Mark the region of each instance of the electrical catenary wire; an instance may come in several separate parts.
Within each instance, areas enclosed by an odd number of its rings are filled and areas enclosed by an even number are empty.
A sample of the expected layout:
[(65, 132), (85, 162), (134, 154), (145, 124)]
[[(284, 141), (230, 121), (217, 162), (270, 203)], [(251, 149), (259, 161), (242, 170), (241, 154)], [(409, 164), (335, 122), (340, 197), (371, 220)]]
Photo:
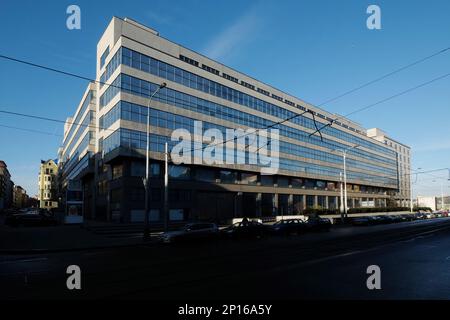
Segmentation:
[(0, 54), (0, 58), (11, 61), (19, 63), (33, 67), (45, 70), (76, 78), (83, 80), (87, 80), (87, 81), (109, 86), (115, 87), (121, 89), (119, 86), (114, 85), (111, 83), (104, 82), (84, 76), (63, 70), (50, 67), (40, 64), (35, 63), (4, 55)]
[(374, 107), (388, 101), (404, 95), (411, 92), (438, 81), (446, 78), (450, 76), (450, 73), (447, 73), (440, 76), (410, 88), (388, 97), (380, 100), (376, 102), (365, 106), (355, 110), (345, 115), (337, 117), (331, 120), (329, 124), (324, 124), (323, 126), (312, 133), (308, 136), (311, 136), (318, 132), (322, 131), (326, 127), (331, 125), (338, 120), (349, 116), (366, 110)]
[(92, 128), (93, 129), (97, 129), (95, 128), (106, 130), (111, 130), (109, 129), (104, 129), (91, 124), (85, 124), (81, 122), (76, 122), (66, 121), (59, 119), (52, 118), (40, 116), (24, 113), (14, 112), (0, 109), (0, 113), (29, 118), (48, 121), (53, 122), (68, 124)]
[[(366, 83), (346, 92), (324, 102), (319, 105), (320, 106), (340, 98), (370, 85), (409, 68), (450, 50), (450, 46), (437, 52), (393, 71)], [(317, 127), (317, 122), (315, 119), (314, 113), (310, 110), (305, 111), (312, 114), (314, 123), (317, 130), (309, 135), (310, 137), (319, 131), (322, 140), (321, 130), (328, 126), (330, 126), (337, 120), (367, 109), (397, 97), (444, 78), (450, 75), (449, 73), (440, 77), (433, 79), (430, 81), (404, 91), (400, 93), (364, 107), (356, 110), (344, 116), (340, 116), (330, 121), (330, 123), (324, 125), (320, 128)], [(104, 85), (111, 86), (121, 89), (123, 87), (111, 84), (73, 73), (31, 62), (8, 56), (0, 54), (0, 58), (23, 64), (68, 76)], [(255, 129), (258, 131), (261, 130), (266, 130), (277, 125), (291, 120), (302, 115), (306, 112), (302, 112), (302, 113), (289, 117), (272, 125), (262, 128)], [(246, 133), (248, 134), (218, 143), (224, 144), (227, 142), (235, 140), (251, 134), (252, 133)], [(203, 149), (206, 147), (201, 147), (199, 149)], [(195, 151), (196, 149), (190, 150)]]
[(10, 129), (19, 130), (34, 133), (42, 134), (46, 135), (62, 137), (62, 135), (49, 132), (38, 130), (31, 129), (27, 128), (12, 126), (0, 124), (0, 127), (2, 127)]
[(345, 92), (327, 100), (317, 105), (319, 107), (335, 101), (343, 97), (376, 83), (389, 77), (400, 72), (412, 67), (426, 61), (430, 59), (446, 52), (450, 50), (450, 46), (446, 48), (438, 51), (430, 55), (423, 58), (417, 60), (409, 64), (399, 68), (395, 70), (385, 74), (373, 80), (367, 82), (353, 89), (351, 89)]

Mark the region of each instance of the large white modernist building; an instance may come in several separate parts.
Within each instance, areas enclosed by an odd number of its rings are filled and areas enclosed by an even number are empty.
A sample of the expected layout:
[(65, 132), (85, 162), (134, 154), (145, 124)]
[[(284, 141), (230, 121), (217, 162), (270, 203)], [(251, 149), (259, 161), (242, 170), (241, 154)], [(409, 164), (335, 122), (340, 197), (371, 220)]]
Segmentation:
[[(175, 144), (170, 138), (174, 129), (183, 128), (193, 133), (195, 121), (202, 121), (203, 129), (214, 128), (224, 133), (226, 129), (273, 128), (279, 129), (279, 171), (274, 175), (261, 174), (261, 166), (245, 162), (240, 164), (170, 164), (169, 169), (169, 211), (171, 220), (187, 220), (198, 219), (219, 221), (241, 216), (257, 217), (301, 213), (310, 208), (335, 209), (339, 207), (339, 194), (340, 176), (343, 170), (342, 150), (347, 148), (348, 207), (400, 205), (409, 206), (409, 147), (380, 136), (381, 131), (368, 131), (346, 118), (337, 119), (335, 115), (195, 52), (161, 37), (158, 32), (132, 20), (113, 17), (97, 46), (97, 82), (89, 85), (73, 117), (68, 118), (60, 160), (63, 188), (69, 186), (71, 181), (80, 181), (84, 215), (89, 218), (124, 221), (142, 220), (144, 205), (144, 191), (142, 179), (145, 172), (146, 118), (149, 109), (150, 117), (151, 220), (160, 220), (163, 206), (162, 179), (165, 141), (171, 149)], [(164, 81), (167, 85), (149, 102), (149, 97)], [(322, 138), (317, 134), (311, 135), (317, 128), (331, 123), (321, 130)], [(244, 159), (251, 157), (247, 142)], [(268, 149), (274, 151), (274, 146), (267, 142)], [(287, 118), (291, 120), (275, 125)]]

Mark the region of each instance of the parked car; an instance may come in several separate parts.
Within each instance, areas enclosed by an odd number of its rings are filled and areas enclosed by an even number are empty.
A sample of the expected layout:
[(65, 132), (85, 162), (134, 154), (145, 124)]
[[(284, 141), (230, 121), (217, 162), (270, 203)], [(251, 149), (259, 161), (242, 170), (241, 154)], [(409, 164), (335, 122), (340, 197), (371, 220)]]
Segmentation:
[(313, 231), (329, 231), (332, 225), (330, 220), (326, 218), (314, 218), (310, 217), (307, 221), (306, 224), (308, 228), (308, 230)]
[(371, 224), (374, 225), (378, 225), (384, 223), (384, 219), (380, 216), (371, 216), (367, 217), (371, 220)]
[(391, 216), (385, 215), (378, 215), (380, 216), (376, 216), (379, 221), (380, 224), (387, 224), (395, 222), (395, 218), (394, 220)]
[(170, 243), (182, 241), (193, 241), (198, 240), (211, 239), (217, 237), (219, 233), (219, 230), (216, 224), (212, 223), (188, 223), (180, 230), (164, 232), (159, 237), (159, 241), (166, 243)]
[(235, 239), (240, 238), (261, 238), (267, 235), (270, 231), (270, 227), (267, 226), (259, 222), (255, 221), (241, 221), (221, 230), (221, 234), (226, 237), (235, 238)]
[(372, 224), (372, 220), (368, 217), (353, 217), (351, 223), (355, 226), (368, 226)]
[(408, 220), (407, 217), (406, 217), (403, 215), (394, 215), (394, 220), (395, 218), (396, 222), (406, 222)]
[(434, 213), (429, 212), (425, 214), (426, 219), (431, 219), (436, 217)]
[(285, 220), (281, 220), (273, 224), (270, 231), (274, 234), (280, 235), (299, 234), (307, 231), (307, 229), (308, 229), (306, 224), (303, 220), (299, 219), (287, 219)]
[(31, 210), (20, 213), (8, 215), (5, 219), (5, 224), (11, 226), (15, 227), (20, 226), (54, 226), (58, 224), (58, 221), (54, 217), (54, 216), (50, 214), (46, 211), (35, 209), (36, 210)]
[(426, 219), (426, 214), (424, 213), (419, 212), (415, 214), (415, 219), (417, 220), (421, 220)]
[(402, 214), (401, 217), (402, 217), (404, 221), (412, 221), (416, 219), (416, 216), (413, 214)]

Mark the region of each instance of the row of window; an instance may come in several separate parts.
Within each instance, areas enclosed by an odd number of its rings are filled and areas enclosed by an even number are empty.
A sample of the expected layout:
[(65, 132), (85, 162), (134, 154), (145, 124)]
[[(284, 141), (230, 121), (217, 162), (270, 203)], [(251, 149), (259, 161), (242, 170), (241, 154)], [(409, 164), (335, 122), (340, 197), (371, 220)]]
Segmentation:
[[(65, 162), (70, 155), (71, 154), (75, 144), (78, 143), (79, 139), (84, 132), (85, 132), (87, 127), (91, 126), (95, 126), (96, 112), (92, 110), (90, 110), (83, 119), (81, 123), (82, 124), (73, 125), (76, 126), (77, 130), (74, 136), (71, 140), (67, 140), (63, 144), (63, 149), (62, 160)], [(69, 144), (66, 149), (66, 144), (70, 141), (70, 144)]]
[(63, 173), (63, 177), (73, 177), (87, 165), (87, 161), (86, 163), (80, 163), (80, 157), (83, 152), (87, 149), (89, 145), (94, 146), (95, 144), (95, 131), (87, 131), (83, 137), (80, 143), (73, 152), (69, 158), (63, 158), (63, 165), (62, 169)]
[[(192, 180), (215, 183), (256, 185), (265, 186), (275, 186), (287, 188), (300, 188), (335, 191), (339, 189), (339, 183), (329, 181), (301, 178), (278, 176), (262, 175), (255, 173), (200, 167), (189, 167), (181, 165), (169, 165), (169, 178), (181, 180)], [(347, 188), (350, 192), (380, 194), (387, 194), (387, 190), (383, 188), (352, 184), (348, 184)], [(141, 177), (145, 176), (145, 163), (138, 161), (132, 161), (130, 165), (130, 176), (137, 177)], [(162, 177), (161, 165), (155, 162), (150, 163), (151, 171), (151, 177)], [(113, 166), (113, 179), (119, 178), (123, 176), (123, 164)]]
[[(149, 108), (124, 101), (120, 101), (106, 114), (100, 122), (106, 128), (110, 127), (113, 123), (120, 119), (136, 122), (146, 123), (147, 115)], [(194, 129), (194, 119), (150, 108), (150, 126), (173, 129), (183, 128), (192, 133)], [(293, 144), (281, 140), (279, 143), (280, 148), (280, 152), (306, 158), (339, 164), (342, 164), (342, 157), (338, 155)], [(373, 165), (352, 159), (348, 159), (347, 162), (349, 167), (364, 169), (393, 177), (397, 177), (397, 171), (395, 170)], [(215, 128), (224, 133), (227, 128), (207, 122), (203, 122), (204, 129)], [(245, 144), (249, 145), (250, 143), (247, 138)]]
[(238, 79), (229, 75), (225, 73), (222, 73), (223, 78), (227, 79), (236, 83), (238, 83)]
[(218, 75), (221, 73), (218, 70), (208, 66), (204, 64), (202, 64), (202, 69), (206, 70), (207, 71), (216, 75)]
[[(108, 137), (104, 139), (103, 145), (105, 153), (107, 153), (119, 147), (123, 147), (127, 149), (145, 149), (147, 138), (145, 132), (138, 131), (121, 128), (117, 130)], [(336, 180), (340, 177), (341, 169), (314, 164), (291, 159), (279, 158), (280, 169), (295, 172), (302, 172), (306, 174), (312, 174), (330, 177)], [(397, 180), (391, 178), (375, 176), (364, 173), (348, 171), (347, 176), (349, 180), (360, 180), (385, 185), (396, 186)], [(170, 141), (169, 137), (152, 134), (150, 137), (150, 150), (157, 152), (164, 152), (164, 145), (167, 141), (170, 151), (177, 142), (175, 141)], [(235, 153), (235, 161), (248, 163), (249, 152), (245, 152), (245, 159), (239, 159), (239, 153)]]
[(109, 45), (102, 54), (100, 58), (100, 70), (103, 67), (106, 59), (109, 54)]
[(192, 59), (182, 55), (179, 56), (180, 60), (181, 60), (185, 62), (198, 67), (199, 65), (200, 64), (196, 61)]
[[(283, 99), (283, 98), (275, 94), (271, 94), (266, 90), (259, 88), (257, 88), (253, 85), (247, 82), (240, 80), (240, 84), (252, 90), (256, 90), (258, 92), (294, 107), (297, 107), (302, 110), (305, 110), (305, 108), (287, 99)], [(330, 118), (318, 113), (314, 112), (319, 117), (335, 123), (338, 125), (351, 130), (360, 134), (365, 134), (359, 130), (342, 123), (335, 121)], [(181, 60), (193, 65), (198, 66), (198, 62), (190, 58), (185, 57), (180, 55)], [(222, 76), (227, 79), (236, 83), (239, 83), (239, 79), (224, 73), (222, 73)], [(221, 74), (218, 70), (208, 67), (209, 68), (203, 68), (204, 65), (202, 65), (203, 70), (204, 69), (217, 75)]]
[(64, 137), (63, 143), (67, 142), (65, 141), (70, 141), (70, 139), (75, 129), (79, 127), (77, 124), (81, 122), (86, 110), (91, 102), (94, 103), (95, 101), (95, 92), (91, 90), (90, 90), (87, 95), (87, 96), (83, 102), (82, 106), (74, 120), (72, 122), (71, 127), (68, 134)]
[[(260, 117), (218, 104), (167, 88), (163, 88), (154, 98), (160, 102), (221, 119), (252, 128), (263, 128), (272, 126), (276, 123)], [(121, 74), (112, 82), (118, 86), (111, 87), (101, 96), (109, 99), (104, 103), (108, 103), (118, 92), (120, 87), (124, 91), (132, 94), (136, 94), (147, 97), (157, 88), (157, 85), (125, 74)], [(337, 149), (346, 147), (332, 140), (325, 138), (323, 140), (316, 136), (310, 136), (307, 132), (287, 126), (283, 124), (279, 124), (274, 127), (280, 129), (280, 135), (301, 141), (304, 141), (331, 149)], [(395, 160), (372, 154), (362, 150), (356, 149), (351, 149), (348, 154), (356, 155), (372, 162), (379, 162), (390, 165), (397, 169), (397, 164)], [(299, 118), (293, 121), (300, 125), (311, 129), (315, 128), (313, 121), (308, 118)], [(140, 116), (135, 115), (136, 119)]]
[[(124, 47), (121, 47), (116, 54), (121, 56), (121, 63), (130, 67), (144, 71), (168, 80), (173, 81), (194, 89), (234, 102), (283, 119), (292, 117), (298, 114), (268, 102), (223, 85), (166, 63), (155, 59)], [(392, 157), (396, 156), (395, 152), (386, 147), (377, 144), (352, 134), (339, 130), (334, 127), (326, 127), (323, 132), (339, 138), (380, 152)]]

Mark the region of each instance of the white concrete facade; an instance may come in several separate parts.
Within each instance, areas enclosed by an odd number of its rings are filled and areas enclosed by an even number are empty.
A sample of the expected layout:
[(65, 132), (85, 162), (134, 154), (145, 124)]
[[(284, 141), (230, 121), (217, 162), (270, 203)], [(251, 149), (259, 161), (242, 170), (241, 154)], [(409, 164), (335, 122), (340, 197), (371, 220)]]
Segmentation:
[(378, 128), (367, 129), (367, 134), (368, 136), (381, 142), (393, 149), (397, 153), (398, 157), (398, 167), (399, 189), (398, 193), (396, 195), (396, 199), (398, 202), (399, 206), (410, 206), (411, 196), (412, 196), (411, 183), (411, 148), (408, 146), (393, 139), (388, 136), (385, 132)]

